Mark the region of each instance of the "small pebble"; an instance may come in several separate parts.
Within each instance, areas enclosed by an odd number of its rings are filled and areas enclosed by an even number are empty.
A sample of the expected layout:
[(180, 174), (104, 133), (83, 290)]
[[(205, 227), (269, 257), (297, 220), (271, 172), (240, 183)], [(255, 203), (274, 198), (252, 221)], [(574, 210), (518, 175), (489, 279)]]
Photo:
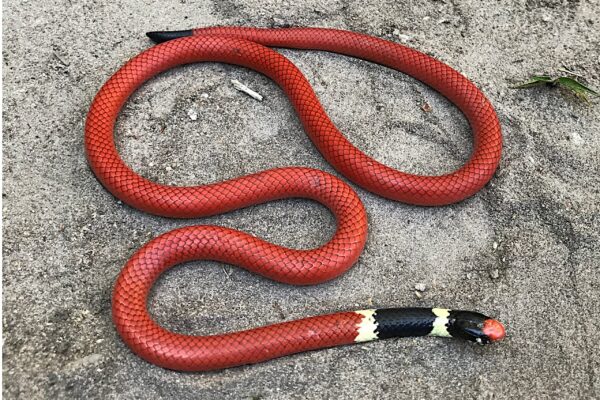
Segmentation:
[(430, 104), (426, 102), (421, 105), (421, 108), (423, 111), (428, 113), (432, 111), (432, 108)]
[(197, 120), (198, 119), (198, 115), (197, 111), (193, 109), (189, 109), (187, 113), (188, 117), (193, 121)]
[(423, 283), (417, 283), (414, 287), (416, 291), (423, 292), (427, 290), (427, 286)]
[(405, 33), (400, 33), (400, 29), (393, 29), (395, 30), (391, 33), (395, 36), (399, 36), (397, 37), (404, 42), (408, 42), (408, 41), (412, 40), (412, 37), (404, 34)]
[(493, 242), (493, 248), (495, 251), (498, 247), (498, 243), (497, 242)]
[(582, 137), (576, 132), (572, 132), (570, 138), (575, 145), (580, 145), (584, 143), (584, 141)]
[(416, 291), (414, 292), (416, 297), (419, 299), (423, 298), (422, 297), (422, 294), (418, 291)]
[(498, 279), (500, 275), (499, 274), (499, 270), (497, 269), (495, 269), (490, 272), (490, 277), (493, 279)]
[(101, 354), (90, 354), (92, 355), (85, 356), (67, 364), (66, 369), (71, 370), (78, 370), (83, 369), (97, 363), (101, 362), (103, 358)]

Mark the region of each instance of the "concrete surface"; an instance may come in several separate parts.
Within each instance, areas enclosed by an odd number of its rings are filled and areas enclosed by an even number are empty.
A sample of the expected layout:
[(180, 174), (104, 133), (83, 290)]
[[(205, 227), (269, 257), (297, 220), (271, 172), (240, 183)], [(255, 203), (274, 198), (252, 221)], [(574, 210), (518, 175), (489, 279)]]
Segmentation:
[[(600, 396), (598, 321), (600, 277), (600, 105), (587, 105), (550, 88), (516, 91), (508, 86), (535, 73), (555, 73), (563, 66), (588, 77), (592, 86), (600, 87), (600, 3), (596, 1), (522, 1), (508, 8), (493, 1), (330, 2), (234, 1), (16, 1), (4, 2), (4, 150), (3, 394), (8, 398), (223, 398), (227, 399), (414, 398), (499, 399), (591, 398)], [(394, 203), (359, 190), (370, 217), (369, 242), (359, 262), (349, 273), (330, 283), (302, 289), (274, 283), (233, 267), (199, 261), (175, 269), (160, 280), (150, 305), (155, 318), (170, 329), (191, 334), (215, 333), (344, 309), (391, 306), (438, 306), (482, 310), (506, 322), (509, 337), (501, 344), (484, 348), (453, 340), (408, 339), (323, 350), (215, 373), (185, 374), (159, 369), (137, 358), (122, 344), (111, 323), (110, 290), (124, 262), (147, 240), (173, 228), (194, 223), (212, 223), (239, 228), (283, 245), (306, 248), (325, 242), (335, 227), (329, 211), (306, 200), (281, 201), (203, 220), (177, 221), (151, 216), (120, 204), (99, 185), (85, 163), (82, 129), (89, 104), (102, 83), (127, 60), (152, 44), (143, 36), (147, 30), (180, 29), (218, 24), (267, 26), (298, 25), (345, 28), (399, 41), (436, 56), (467, 75), (487, 94), (497, 109), (505, 134), (505, 150), (498, 174), (482, 192), (461, 204), (440, 208), (422, 208)], [(332, 171), (309, 142), (283, 94), (272, 82), (253, 72), (225, 65), (209, 64), (180, 68), (155, 79), (132, 97), (118, 123), (118, 141), (123, 158), (140, 174), (164, 183), (185, 184), (206, 183), (278, 166), (301, 165)], [(459, 111), (430, 89), (399, 73), (341, 56), (315, 52), (283, 51), (305, 72), (332, 118), (354, 143), (383, 162), (410, 172), (436, 174), (454, 169), (467, 159), (471, 142), (469, 128)], [(234, 90), (228, 80), (239, 79), (266, 97), (262, 104)], [(428, 287), (419, 300), (414, 285), (422, 283)], [(199, 114), (195, 122), (187, 115), (191, 108)], [(420, 108), (426, 101), (433, 109), (428, 114)]]

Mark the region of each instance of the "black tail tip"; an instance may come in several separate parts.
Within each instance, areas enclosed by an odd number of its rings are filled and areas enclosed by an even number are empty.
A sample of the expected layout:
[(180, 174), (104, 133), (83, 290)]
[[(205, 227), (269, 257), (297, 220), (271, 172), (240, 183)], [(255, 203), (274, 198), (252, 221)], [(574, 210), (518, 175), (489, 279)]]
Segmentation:
[(147, 32), (146, 34), (153, 42), (158, 43), (162, 43), (171, 40), (183, 37), (192, 36), (194, 32), (191, 30), (182, 30), (178, 31), (159, 31)]

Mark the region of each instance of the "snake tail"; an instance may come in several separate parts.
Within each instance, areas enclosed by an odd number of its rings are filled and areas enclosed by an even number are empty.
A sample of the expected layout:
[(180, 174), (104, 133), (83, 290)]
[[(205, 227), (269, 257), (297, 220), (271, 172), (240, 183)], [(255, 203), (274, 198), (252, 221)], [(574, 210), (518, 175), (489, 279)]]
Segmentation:
[(178, 31), (159, 31), (147, 32), (146, 35), (148, 37), (154, 42), (158, 44), (158, 43), (162, 43), (171, 40), (184, 37), (191, 36), (193, 35), (193, 30), (182, 30)]

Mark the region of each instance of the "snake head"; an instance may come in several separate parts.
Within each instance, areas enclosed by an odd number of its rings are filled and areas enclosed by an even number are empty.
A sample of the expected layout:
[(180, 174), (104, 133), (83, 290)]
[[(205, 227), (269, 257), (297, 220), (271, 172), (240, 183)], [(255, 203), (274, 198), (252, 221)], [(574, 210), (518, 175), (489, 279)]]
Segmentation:
[(448, 331), (452, 336), (483, 344), (481, 345), (502, 340), (505, 336), (505, 329), (501, 322), (479, 313), (467, 311), (451, 311), (449, 316)]

